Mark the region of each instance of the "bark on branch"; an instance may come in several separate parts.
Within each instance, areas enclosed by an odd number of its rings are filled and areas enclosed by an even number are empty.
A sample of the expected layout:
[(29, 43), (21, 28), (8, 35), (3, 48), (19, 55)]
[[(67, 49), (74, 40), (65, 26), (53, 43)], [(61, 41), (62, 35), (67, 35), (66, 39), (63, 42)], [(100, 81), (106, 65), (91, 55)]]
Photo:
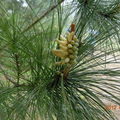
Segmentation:
[(65, 0), (62, 0), (59, 2), (55, 5), (54, 5), (51, 7), (44, 13), (31, 24), (25, 29), (21, 32), (23, 33), (27, 31), (40, 21), (42, 19), (53, 10)]
[(5, 78), (5, 79), (12, 83), (16, 86), (17, 86), (17, 83), (10, 79), (9, 77), (3, 69), (1, 65), (0, 64), (0, 69), (3, 74)]

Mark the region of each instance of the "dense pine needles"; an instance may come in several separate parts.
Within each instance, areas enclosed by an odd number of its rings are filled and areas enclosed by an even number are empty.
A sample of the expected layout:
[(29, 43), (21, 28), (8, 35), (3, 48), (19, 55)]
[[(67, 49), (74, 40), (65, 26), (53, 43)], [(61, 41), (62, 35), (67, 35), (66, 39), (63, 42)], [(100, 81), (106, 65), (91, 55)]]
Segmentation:
[[(120, 71), (119, 67), (120, 63), (119, 48), (120, 40), (119, 36), (120, 22), (120, 0), (50, 0), (35, 0), (37, 1), (28, 0), (24, 1), (20, 0), (1, 0), (0, 3), (0, 71), (0, 119), (3, 120), (118, 120), (111, 111), (106, 109), (103, 100), (110, 101), (120, 106), (120, 99), (119, 95), (120, 91)], [(65, 76), (63, 71), (66, 66), (59, 66), (55, 65), (55, 62), (60, 60), (51, 53), (52, 49), (56, 49), (58, 46), (55, 40), (60, 37), (60, 34), (65, 35), (69, 30), (72, 23), (76, 24), (76, 35), (80, 43), (77, 63), (70, 69), (69, 73)], [(23, 3), (26, 4), (24, 7)]]

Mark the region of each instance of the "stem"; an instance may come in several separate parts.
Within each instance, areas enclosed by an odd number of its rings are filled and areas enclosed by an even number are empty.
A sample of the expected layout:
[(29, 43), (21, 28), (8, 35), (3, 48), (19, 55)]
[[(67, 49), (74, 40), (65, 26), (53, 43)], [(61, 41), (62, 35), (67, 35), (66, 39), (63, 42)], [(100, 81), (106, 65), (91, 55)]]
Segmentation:
[(20, 69), (19, 58), (18, 54), (15, 54), (15, 60), (17, 71), (17, 84), (19, 84), (20, 73)]
[(42, 19), (53, 10), (65, 0), (62, 0), (59, 2), (55, 5), (54, 5), (51, 7), (44, 13), (31, 24), (25, 29), (21, 32), (23, 33), (27, 31), (40, 21)]
[(1, 65), (0, 64), (0, 68), (3, 74), (6, 79), (7, 80), (12, 83), (16, 86), (19, 85), (17, 83), (10, 79), (3, 69)]
[(0, 64), (0, 69), (2, 72), (6, 80), (12, 83), (12, 85), (13, 83), (15, 87), (28, 86), (24, 84), (19, 84), (16, 82), (15, 82), (11, 79), (9, 77), (3, 69), (1, 65)]

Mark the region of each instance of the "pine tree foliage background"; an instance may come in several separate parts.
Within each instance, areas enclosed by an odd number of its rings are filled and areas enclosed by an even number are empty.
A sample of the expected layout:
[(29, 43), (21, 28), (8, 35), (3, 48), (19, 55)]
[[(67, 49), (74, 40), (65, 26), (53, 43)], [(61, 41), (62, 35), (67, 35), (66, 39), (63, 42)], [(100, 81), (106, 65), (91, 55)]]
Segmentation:
[[(120, 0), (44, 0), (1, 0), (0, 3), (0, 120), (117, 120), (116, 116), (110, 111), (105, 108), (105, 105), (102, 100), (112, 101), (112, 102), (120, 106), (120, 99), (119, 95), (120, 91), (120, 71), (119, 67), (120, 57), (119, 55), (120, 45), (119, 31), (120, 27)], [(72, 23), (76, 24), (76, 35), (79, 40), (79, 51), (76, 65), (72, 67), (67, 77), (58, 73), (65, 68), (63, 66), (56, 66), (55, 62), (60, 60), (50, 52), (57, 47), (56, 39), (60, 37), (61, 34), (64, 35), (68, 32)]]

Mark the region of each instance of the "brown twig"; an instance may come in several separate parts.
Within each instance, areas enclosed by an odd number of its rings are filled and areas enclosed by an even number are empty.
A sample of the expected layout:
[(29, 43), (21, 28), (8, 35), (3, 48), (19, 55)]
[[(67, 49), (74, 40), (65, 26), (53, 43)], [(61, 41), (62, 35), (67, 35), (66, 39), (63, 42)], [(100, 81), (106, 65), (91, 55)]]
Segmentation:
[(20, 66), (19, 59), (19, 55), (16, 53), (14, 54), (16, 66), (17, 72), (17, 84), (19, 84), (20, 74)]
[(54, 5), (51, 7), (44, 13), (31, 24), (25, 29), (21, 32), (23, 33), (27, 31), (36, 24), (43, 18), (53, 10), (65, 0), (62, 0), (59, 2), (55, 5)]
[(2, 72), (6, 80), (10, 82), (16, 87), (17, 87), (28, 86), (24, 84), (19, 84), (16, 82), (15, 82), (11, 79), (10, 78), (3, 69), (1, 65), (0, 64), (0, 69)]
[(17, 83), (10, 79), (9, 77), (3, 69), (1, 65), (0, 66), (0, 70), (1, 70), (3, 74), (6, 79), (7, 80), (12, 83), (16, 86), (18, 86)]

